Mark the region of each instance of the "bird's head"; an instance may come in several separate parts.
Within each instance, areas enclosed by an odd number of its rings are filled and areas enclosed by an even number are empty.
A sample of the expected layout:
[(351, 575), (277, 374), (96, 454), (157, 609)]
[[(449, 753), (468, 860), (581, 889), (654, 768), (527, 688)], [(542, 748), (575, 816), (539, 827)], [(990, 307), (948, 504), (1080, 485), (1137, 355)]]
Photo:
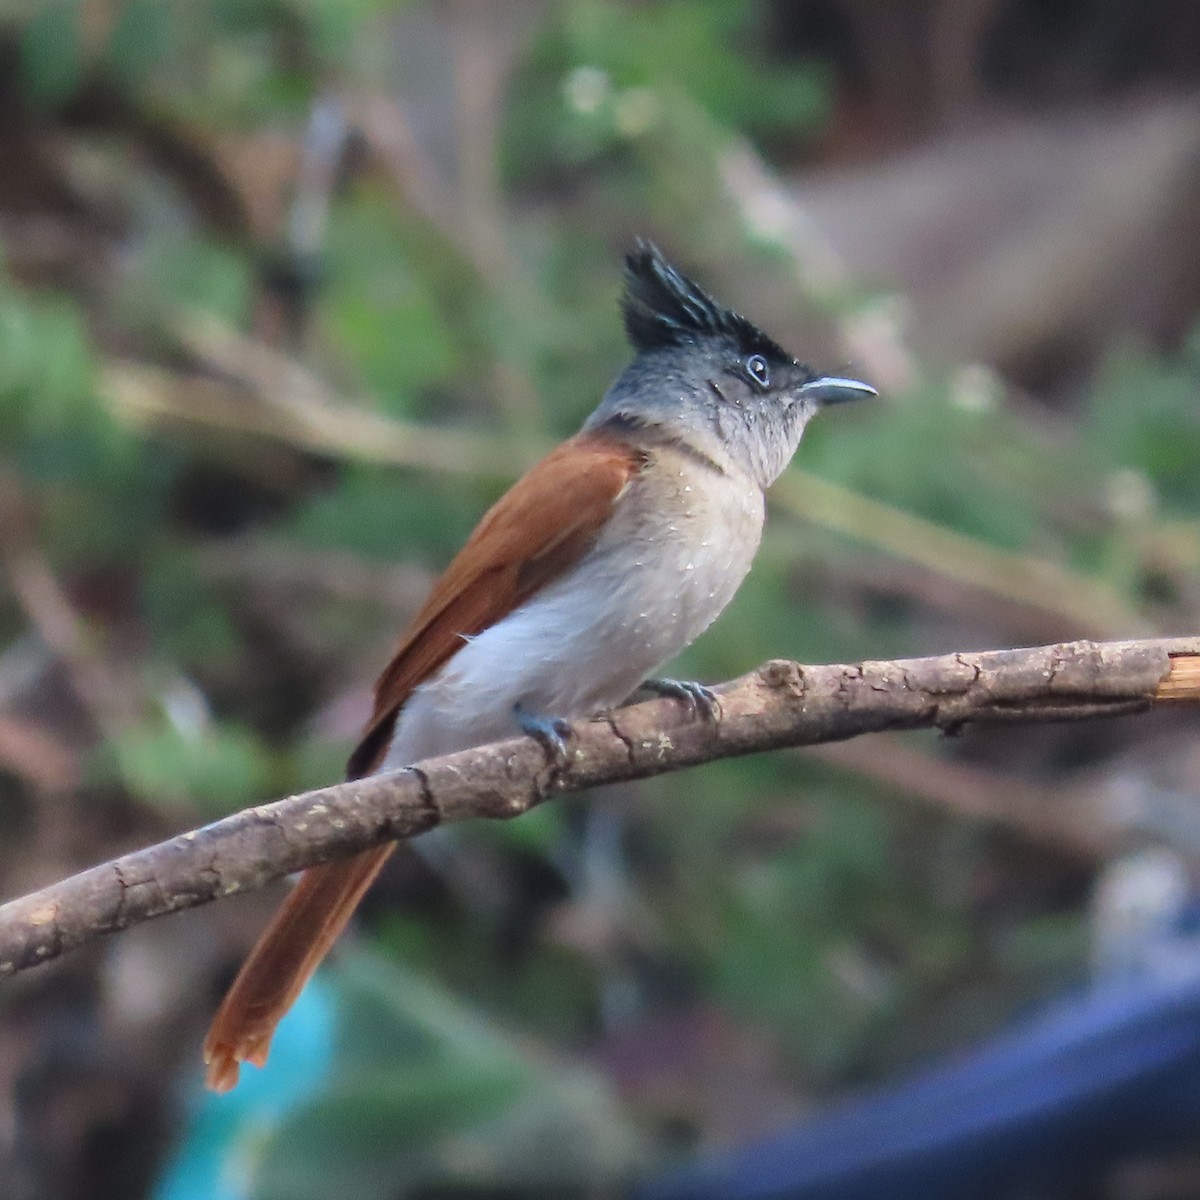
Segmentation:
[(627, 256), (622, 309), (626, 331), (637, 357), (618, 377), (584, 428), (622, 428), (632, 435), (678, 442), (706, 456), (723, 469), (741, 469), (765, 488), (778, 477), (794, 453), (808, 420), (825, 405), (876, 394), (869, 385), (853, 380), (821, 376), (786, 351), (744, 316), (722, 305), (671, 265), (653, 244), (641, 240)]

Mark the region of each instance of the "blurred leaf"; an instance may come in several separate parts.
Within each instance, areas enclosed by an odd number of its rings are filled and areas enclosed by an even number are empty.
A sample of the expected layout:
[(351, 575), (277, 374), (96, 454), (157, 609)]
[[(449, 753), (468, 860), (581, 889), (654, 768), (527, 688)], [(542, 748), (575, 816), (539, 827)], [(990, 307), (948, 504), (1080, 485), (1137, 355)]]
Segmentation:
[(1110, 354), (1089, 397), (1089, 419), (1081, 425), (1084, 451), (1103, 473), (1102, 478), (1121, 468), (1145, 473), (1146, 483), (1171, 503), (1193, 513), (1200, 502), (1200, 408), (1200, 328), (1182, 355), (1165, 360), (1131, 348), (1120, 349)]
[(629, 1168), (635, 1145), (604, 1086), (585, 1069), (558, 1064), (509, 1038), (445, 991), (374, 955), (356, 954), (342, 959), (342, 1044), (329, 1089), (287, 1122), (268, 1146), (256, 1173), (255, 1200), (325, 1196), (343, 1187), (360, 1197), (391, 1197), (403, 1186), (444, 1186), (483, 1183), (578, 1189), (594, 1181), (619, 1177)]
[(79, 0), (55, 0), (40, 5), (22, 31), (20, 43), (21, 80), (27, 95), (36, 102), (52, 104), (67, 98), (81, 82), (84, 66), (84, 49), (82, 35), (82, 5)]
[(360, 1197), (393, 1198), (399, 1188), (435, 1173), (438, 1135), (475, 1123), (510, 1104), (524, 1082), (518, 1072), (491, 1064), (451, 1065), (440, 1063), (425, 1068), (408, 1064), (402, 1070), (362, 1072), (334, 1084), (322, 1097), (291, 1117), (271, 1143), (258, 1171), (257, 1200), (324, 1200), (333, 1188)]
[(0, 280), (0, 429), (10, 437), (17, 433), (45, 433), (69, 428), (91, 404), (92, 359), (87, 335), (78, 311), (69, 303), (52, 297), (31, 299)]
[(288, 758), (289, 776), (286, 786), (289, 792), (300, 792), (327, 786), (343, 777), (350, 746), (331, 742), (310, 735), (301, 737), (296, 745), (292, 747)]
[(777, 62), (760, 42), (753, 25), (759, 7), (744, 0), (672, 0), (646, 5), (615, 4), (596, 0), (577, 0), (559, 7), (560, 22), (549, 23), (513, 93), (507, 148), (512, 174), (527, 175), (597, 159), (665, 120), (675, 92), (682, 92), (717, 124), (758, 137), (785, 131), (790, 135), (817, 128), (829, 112), (829, 86), (823, 71), (814, 66)]
[(772, 62), (764, 46), (755, 45), (753, 23), (758, 7), (747, 0), (673, 0), (639, 7), (581, 0), (566, 7), (566, 34), (573, 58), (579, 63), (598, 66), (609, 73), (616, 88), (617, 122), (621, 123), (622, 90), (666, 82), (686, 88), (719, 121), (752, 133), (783, 125), (793, 130), (819, 122), (826, 115), (826, 92), (820, 71)]
[(494, 846), (509, 848), (515, 851), (536, 852), (548, 856), (561, 839), (568, 819), (563, 805), (544, 804), (523, 815), (520, 819), (479, 822), (456, 831), (457, 836)]
[(140, 266), (145, 283), (153, 290), (147, 301), (160, 311), (165, 307), (168, 318), (175, 310), (193, 308), (215, 315), (230, 325), (242, 326), (248, 317), (251, 283), (250, 266), (244, 257), (231, 249), (193, 235), (185, 236), (163, 233), (145, 247)]
[(169, 7), (160, 0), (125, 0), (120, 6), (106, 49), (106, 66), (127, 86), (136, 86), (145, 80), (156, 64), (169, 49), (172, 17)]
[(271, 795), (270, 762), (257, 736), (248, 729), (226, 724), (186, 733), (166, 723), (154, 722), (122, 732), (107, 745), (105, 752), (122, 783), (139, 798), (158, 806), (192, 804), (211, 816), (225, 815)]
[(413, 392), (452, 378), (459, 366), (458, 346), (437, 307), (432, 291), (405, 255), (394, 213), (376, 197), (362, 194), (353, 201), (336, 206), (329, 234), (329, 275), (321, 296), (321, 314), (333, 340), (348, 362), (352, 362), (386, 411), (401, 414), (411, 413)]
[[(1076, 911), (1055, 913), (1035, 917), (1015, 928), (999, 947), (1001, 962), (1016, 974), (1049, 979), (1064, 975), (1064, 964), (1073, 964), (1071, 975), (1077, 974), (1076, 964), (1086, 961), (1090, 947), (1090, 934), (1087, 921), (1082, 913)], [(1078, 982), (1069, 975), (1060, 982), (1066, 985)]]
[(141, 583), (141, 597), (144, 615), (160, 649), (175, 662), (205, 666), (211, 671), (238, 651), (240, 642), (228, 612), (214, 589), (199, 579), (191, 556), (166, 549), (148, 555)]
[(433, 563), (438, 557), (447, 558), (448, 548), (464, 540), (486, 503), (462, 488), (454, 488), (391, 470), (352, 468), (344, 471), (337, 485), (302, 506), (290, 523), (290, 534), (309, 545), (351, 548), (370, 558), (394, 562), (417, 556)]
[(1027, 548), (1034, 533), (1046, 523), (1038, 505), (1043, 496), (1023, 478), (990, 466), (1001, 455), (1014, 455), (1028, 464), (1049, 463), (1050, 457), (1041, 441), (998, 408), (973, 410), (958, 405), (946, 386), (927, 386), (897, 402), (879, 404), (870, 414), (850, 414), (850, 421), (816, 423), (805, 441), (805, 466), (869, 494), (946, 526), (1010, 549)]

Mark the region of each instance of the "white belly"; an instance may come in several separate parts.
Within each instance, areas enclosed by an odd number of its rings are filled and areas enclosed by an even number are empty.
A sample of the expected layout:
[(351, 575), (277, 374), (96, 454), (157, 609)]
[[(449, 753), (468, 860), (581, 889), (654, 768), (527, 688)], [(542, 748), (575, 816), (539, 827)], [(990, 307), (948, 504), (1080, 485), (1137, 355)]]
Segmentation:
[[(381, 771), (517, 734), (514, 706), (547, 717), (578, 718), (618, 704), (708, 627), (730, 601), (748, 570), (762, 533), (763, 497), (757, 486), (725, 477), (668, 452), (660, 452), (654, 465), (623, 494), (607, 527), (579, 564), (532, 599), (465, 644), (440, 671), (415, 690), (401, 712)], [(652, 491), (654, 519), (647, 521), (636, 515), (650, 510), (645, 488)]]

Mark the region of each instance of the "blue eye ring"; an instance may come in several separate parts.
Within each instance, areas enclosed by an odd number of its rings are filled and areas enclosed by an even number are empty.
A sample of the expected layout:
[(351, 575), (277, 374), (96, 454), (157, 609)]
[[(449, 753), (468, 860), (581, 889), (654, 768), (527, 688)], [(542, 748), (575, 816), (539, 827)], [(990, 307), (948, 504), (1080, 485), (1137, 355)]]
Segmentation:
[(767, 361), (761, 354), (754, 354), (745, 359), (745, 367), (747, 374), (752, 382), (762, 389), (766, 389), (770, 383), (770, 373)]

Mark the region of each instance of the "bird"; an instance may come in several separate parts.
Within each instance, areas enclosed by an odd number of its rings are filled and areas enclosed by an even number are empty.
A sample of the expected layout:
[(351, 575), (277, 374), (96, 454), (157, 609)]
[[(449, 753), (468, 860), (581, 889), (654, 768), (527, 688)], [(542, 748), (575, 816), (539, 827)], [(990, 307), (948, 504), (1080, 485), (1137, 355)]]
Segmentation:
[[(579, 431), (534, 465), (487, 511), (410, 623), (375, 686), (373, 712), (346, 768), (352, 780), (526, 732), (561, 759), (570, 722), (619, 706), (640, 688), (676, 698), (701, 718), (715, 714), (715, 695), (702, 685), (654, 674), (709, 626), (731, 600), (751, 566), (764, 523), (766, 491), (789, 463), (811, 418), (825, 406), (877, 394), (866, 382), (815, 373), (744, 316), (721, 303), (671, 264), (654, 243), (639, 238), (626, 256), (621, 312), (633, 355)], [(395, 845), (390, 843), (304, 871), (257, 943), (218, 1008), (205, 1042), (206, 1083), (219, 1092), (236, 1085), (240, 1063), (265, 1064), (273, 1031), (339, 934)]]

